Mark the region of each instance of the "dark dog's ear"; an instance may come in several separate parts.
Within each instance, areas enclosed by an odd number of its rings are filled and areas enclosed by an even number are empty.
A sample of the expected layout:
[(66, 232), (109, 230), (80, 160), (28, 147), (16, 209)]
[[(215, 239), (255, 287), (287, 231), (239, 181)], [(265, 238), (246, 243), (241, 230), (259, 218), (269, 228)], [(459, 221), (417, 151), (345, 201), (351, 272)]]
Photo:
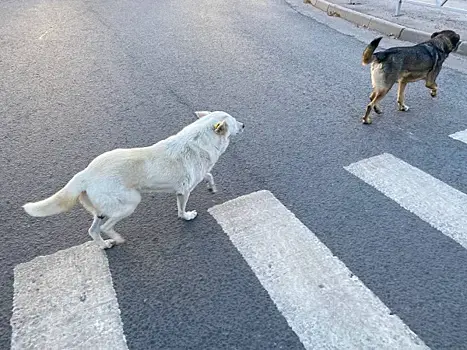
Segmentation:
[(214, 131), (219, 135), (225, 135), (227, 131), (227, 123), (224, 121), (220, 122), (219, 122), (214, 125)]
[(440, 34), (439, 32), (435, 32), (431, 35), (431, 39), (435, 37)]

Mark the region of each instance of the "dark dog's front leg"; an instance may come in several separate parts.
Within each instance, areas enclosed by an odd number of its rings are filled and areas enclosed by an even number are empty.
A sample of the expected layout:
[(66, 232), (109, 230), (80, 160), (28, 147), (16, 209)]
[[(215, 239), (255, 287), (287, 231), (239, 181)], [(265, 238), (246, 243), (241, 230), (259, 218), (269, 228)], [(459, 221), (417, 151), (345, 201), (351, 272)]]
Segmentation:
[(409, 109), (410, 108), (406, 105), (405, 104), (405, 90), (407, 83), (408, 82), (400, 81), (399, 80), (397, 97), (398, 107), (399, 111), (408, 111)]
[(435, 65), (434, 69), (428, 73), (426, 80), (426, 87), (431, 90), (430, 94), (433, 98), (437, 96), (437, 94), (438, 88), (436, 83), (436, 79), (441, 69), (441, 65), (437, 64), (439, 65)]

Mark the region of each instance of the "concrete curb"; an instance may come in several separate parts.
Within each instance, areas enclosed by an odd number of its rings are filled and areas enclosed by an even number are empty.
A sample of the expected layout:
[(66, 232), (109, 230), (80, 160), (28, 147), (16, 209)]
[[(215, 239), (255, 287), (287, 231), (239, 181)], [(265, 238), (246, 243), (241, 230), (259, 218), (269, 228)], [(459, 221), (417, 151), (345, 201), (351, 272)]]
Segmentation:
[(416, 43), (422, 42), (430, 39), (431, 37), (431, 33), (429, 33), (422, 31), (410, 28), (404, 28), (399, 39)]
[[(307, 3), (325, 12), (330, 16), (339, 17), (360, 26), (375, 30), (381, 33), (392, 37), (398, 39), (415, 43), (419, 43), (430, 39), (431, 33), (426, 32), (407, 27), (369, 15), (323, 0), (304, 0), (304, 3)], [(456, 53), (467, 56), (467, 42), (462, 42)]]

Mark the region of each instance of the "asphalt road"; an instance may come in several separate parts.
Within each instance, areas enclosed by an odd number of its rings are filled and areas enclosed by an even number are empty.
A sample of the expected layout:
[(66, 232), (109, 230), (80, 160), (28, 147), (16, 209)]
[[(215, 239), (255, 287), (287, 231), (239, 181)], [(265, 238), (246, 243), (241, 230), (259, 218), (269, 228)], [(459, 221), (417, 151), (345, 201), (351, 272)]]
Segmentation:
[(107, 252), (128, 344), (131, 349), (300, 349), (304, 348), (240, 254), (207, 211), (210, 206), (263, 188), (271, 191), (355, 274), (432, 349), (467, 349), (467, 250), (346, 171), (343, 166), (387, 151), (463, 192), (467, 193), (466, 145), (446, 136), (467, 127), (465, 97), (467, 76), (446, 66), (439, 76), (439, 97), (432, 100), (421, 82), (407, 88), (407, 104), (413, 108), (405, 115), (395, 111), (395, 90), (383, 102), (384, 115), (375, 118), (371, 127), (359, 124), (370, 91), (369, 68), (360, 65), (364, 43), (300, 13), (283, 1), (264, 0), (256, 1), (108, 1), (1, 1), (0, 6), (0, 220), (1, 224), (0, 263), (0, 349), (9, 348), (14, 266), (40, 255), (46, 255), (87, 241), (91, 217), (80, 208), (59, 216), (40, 219), (28, 217), (20, 207), (24, 202), (40, 199), (53, 193), (95, 156), (113, 148), (149, 145), (174, 133), (193, 120), (194, 110), (225, 110), (247, 124), (246, 132), (236, 139), (213, 171), (220, 193), (212, 195), (201, 185), (190, 198), (188, 209), (196, 209), (200, 216), (191, 223), (176, 219), (175, 197), (166, 195), (146, 196), (135, 214), (118, 225), (128, 243)]

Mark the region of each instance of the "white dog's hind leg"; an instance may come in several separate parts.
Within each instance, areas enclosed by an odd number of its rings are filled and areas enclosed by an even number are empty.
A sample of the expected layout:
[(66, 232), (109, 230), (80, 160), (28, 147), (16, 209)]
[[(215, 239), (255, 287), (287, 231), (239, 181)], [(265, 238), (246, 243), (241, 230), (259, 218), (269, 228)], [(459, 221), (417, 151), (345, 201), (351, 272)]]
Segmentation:
[(190, 192), (188, 192), (181, 194), (177, 194), (177, 199), (178, 217), (188, 221), (188, 220), (192, 220), (197, 216), (197, 212), (195, 211), (191, 211), (187, 212), (185, 211), (187, 202), (190, 194)]
[(216, 193), (217, 191), (216, 185), (214, 181), (214, 179), (211, 173), (207, 173), (204, 178), (204, 179), (207, 183), (207, 187), (212, 193)]
[(110, 213), (106, 213), (109, 218), (101, 227), (101, 231), (107, 235), (118, 244), (124, 243), (125, 239), (119, 234), (114, 230), (114, 226), (120, 221), (125, 218), (131, 215), (135, 210), (141, 200), (141, 196), (139, 192), (134, 190), (129, 190), (119, 194), (118, 201), (119, 205), (117, 205)]
[(121, 244), (125, 242), (125, 239), (119, 234), (115, 231), (113, 227), (114, 227), (116, 223), (125, 218), (127, 216), (122, 216), (124, 217), (113, 217), (108, 219), (101, 227), (101, 231), (111, 238), (111, 239), (115, 241), (116, 244)]
[(108, 188), (108, 192), (101, 192), (99, 187), (96, 186), (87, 190), (89, 199), (93, 201), (94, 207), (99, 208), (99, 212), (109, 219), (104, 223), (100, 222), (101, 226), (99, 231), (104, 233), (110, 237), (112, 243), (124, 243), (124, 238), (114, 231), (113, 226), (119, 221), (132, 214), (135, 210), (141, 200), (141, 196), (139, 192), (135, 190), (119, 187)]
[(100, 233), (100, 227), (102, 223), (103, 219), (102, 217), (98, 217), (97, 215), (94, 215), (94, 219), (92, 224), (88, 231), (89, 234), (100, 248), (103, 249), (111, 248), (113, 246), (114, 242), (110, 240), (108, 240), (104, 241), (101, 236)]

